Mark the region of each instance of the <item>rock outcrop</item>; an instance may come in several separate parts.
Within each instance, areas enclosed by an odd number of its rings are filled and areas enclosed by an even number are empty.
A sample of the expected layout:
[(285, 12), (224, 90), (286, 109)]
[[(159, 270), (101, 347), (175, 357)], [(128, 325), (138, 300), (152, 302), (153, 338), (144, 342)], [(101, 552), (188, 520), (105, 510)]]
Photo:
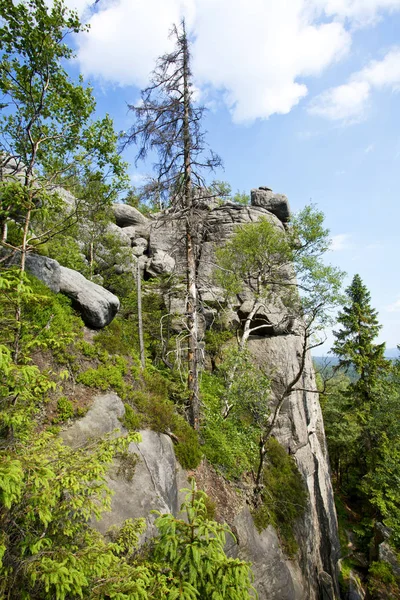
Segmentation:
[[(81, 315), (84, 322), (87, 326), (97, 329), (102, 328), (109, 324), (118, 312), (120, 304), (119, 298), (101, 286), (86, 279), (83, 275), (76, 271), (62, 266), (55, 260), (41, 255), (31, 253), (26, 255), (26, 267), (27, 271), (43, 282), (49, 289), (56, 293), (60, 292), (71, 298), (74, 306)], [(20, 253), (15, 253), (6, 264), (11, 265), (18, 265), (20, 261)]]
[[(297, 558), (289, 561), (284, 555), (275, 531), (270, 526), (260, 534), (255, 528), (250, 513), (244, 505), (229, 522), (237, 531), (239, 544), (230, 544), (230, 553), (252, 561), (260, 600), (333, 600), (338, 593), (336, 568), (339, 552), (336, 517), (333, 499), (323, 424), (311, 359), (308, 356), (300, 386), (302, 391), (295, 392), (285, 401), (274, 431), (275, 436), (294, 458), (307, 486), (309, 498), (308, 506), (304, 517), (297, 527), (296, 535), (300, 543)], [(171, 439), (151, 432), (142, 432), (143, 440), (141, 444), (131, 446), (130, 451), (140, 457), (132, 483), (123, 480), (114, 471), (110, 476), (110, 483), (115, 492), (112, 512), (100, 527), (104, 529), (114, 523), (118, 524), (125, 518), (148, 515), (149, 507), (175, 513), (179, 504), (177, 490), (185, 485), (185, 477), (175, 461)], [(214, 319), (224, 298), (222, 291), (213, 283), (214, 256), (215, 248), (231, 235), (238, 225), (254, 222), (266, 218), (284, 233), (290, 214), (287, 198), (266, 188), (252, 190), (252, 206), (239, 206), (232, 203), (216, 206), (202, 202), (198, 208), (199, 217), (196, 235), (200, 243), (197, 257), (199, 292), (203, 307), (203, 329)], [(131, 240), (132, 254), (147, 278), (173, 273), (183, 276), (185, 272), (184, 225), (170, 214), (159, 213), (148, 219), (131, 207), (113, 206), (117, 225)], [(275, 309), (277, 319), (249, 339), (249, 348), (256, 362), (266, 370), (290, 378), (299, 368), (302, 346), (301, 339), (292, 323), (284, 322), (278, 303)], [(250, 298), (243, 294), (231, 306), (231, 321), (239, 323), (246, 315)], [(170, 296), (171, 312), (185, 312), (183, 298)]]
[(274, 193), (270, 188), (264, 187), (259, 187), (259, 188), (251, 190), (251, 204), (254, 206), (258, 206), (267, 210), (278, 217), (283, 223), (287, 223), (290, 219), (290, 209), (287, 197), (284, 195)]
[(65, 267), (60, 267), (60, 291), (72, 299), (74, 305), (78, 308), (83, 320), (89, 327), (98, 328), (102, 328), (109, 324), (119, 310), (120, 303), (118, 298), (113, 294), (101, 286), (94, 283), (88, 280), (82, 275), (76, 271)]

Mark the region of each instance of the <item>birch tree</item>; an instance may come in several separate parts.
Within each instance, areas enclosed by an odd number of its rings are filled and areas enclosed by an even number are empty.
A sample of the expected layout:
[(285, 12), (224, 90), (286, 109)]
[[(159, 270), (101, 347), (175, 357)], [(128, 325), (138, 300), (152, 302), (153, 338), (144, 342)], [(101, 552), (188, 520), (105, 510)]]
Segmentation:
[(152, 74), (151, 85), (141, 92), (141, 101), (137, 106), (129, 105), (130, 110), (135, 114), (135, 124), (125, 137), (125, 145), (133, 143), (138, 144), (137, 161), (146, 158), (149, 152), (155, 152), (158, 159), (154, 166), (155, 177), (146, 187), (147, 196), (153, 198), (154, 205), (169, 206), (175, 217), (179, 216), (185, 222), (186, 296), (186, 322), (188, 338), (188, 351), (187, 356), (190, 423), (198, 431), (200, 422), (199, 371), (198, 299), (196, 265), (196, 200), (203, 192), (205, 184), (203, 173), (207, 170), (213, 170), (221, 164), (220, 158), (211, 151), (207, 152), (204, 132), (201, 126), (205, 108), (196, 104), (191, 65), (190, 44), (184, 20), (179, 27), (173, 26), (171, 36), (175, 41), (175, 47), (173, 51), (160, 57)]
[[(301, 340), (298, 367), (289, 380), (284, 373), (272, 380), (276, 398), (275, 406), (262, 426), (259, 445), (259, 465), (256, 476), (256, 490), (260, 484), (265, 456), (267, 451), (267, 443), (275, 427), (284, 401), (299, 389), (306, 364), (308, 352), (325, 341), (324, 331), (326, 327), (333, 324), (333, 311), (341, 300), (340, 289), (344, 274), (337, 268), (324, 264), (323, 256), (329, 248), (329, 231), (323, 228), (323, 214), (312, 207), (307, 207), (293, 220), (289, 230), (285, 233), (266, 219), (240, 226), (232, 237), (216, 253), (218, 267), (215, 280), (232, 296), (245, 291), (251, 292), (249, 310), (243, 321), (238, 341), (240, 354), (245, 352), (250, 335), (294, 334)], [(233, 364), (232, 373), (237, 368)]]

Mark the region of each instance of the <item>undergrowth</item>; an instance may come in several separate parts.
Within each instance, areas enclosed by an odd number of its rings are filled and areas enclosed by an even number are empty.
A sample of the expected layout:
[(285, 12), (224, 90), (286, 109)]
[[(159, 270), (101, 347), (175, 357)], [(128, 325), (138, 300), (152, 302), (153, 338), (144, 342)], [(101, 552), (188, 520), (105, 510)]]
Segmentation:
[(249, 472), (256, 467), (259, 431), (244, 415), (232, 415), (227, 420), (223, 418), (221, 410), (221, 398), (224, 391), (222, 381), (217, 377), (208, 373), (202, 373), (201, 390), (205, 417), (202, 430), (202, 434), (204, 442), (203, 450), (206, 457), (213, 466), (222, 474), (229, 479), (239, 479), (245, 472)]
[(294, 530), (296, 521), (302, 516), (306, 507), (307, 495), (303, 480), (294, 460), (279, 443), (276, 439), (270, 438), (267, 443), (267, 452), (262, 481), (263, 485), (261, 493), (261, 504), (253, 512), (253, 516), (256, 527), (260, 531), (264, 529), (270, 524), (275, 528), (288, 556), (293, 556), (298, 548)]

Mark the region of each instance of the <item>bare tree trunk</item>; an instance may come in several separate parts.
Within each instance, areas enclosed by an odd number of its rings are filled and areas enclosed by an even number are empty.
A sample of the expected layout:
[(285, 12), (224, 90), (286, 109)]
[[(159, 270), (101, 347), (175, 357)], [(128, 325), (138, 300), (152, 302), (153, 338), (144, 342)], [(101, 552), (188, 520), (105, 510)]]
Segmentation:
[(145, 353), (143, 333), (142, 307), (141, 277), (140, 267), (139, 264), (139, 260), (137, 260), (137, 269), (136, 273), (137, 283), (137, 292), (138, 314), (138, 326), (139, 340), (140, 358), (142, 369), (145, 369)]
[(195, 247), (193, 239), (193, 230), (194, 220), (191, 173), (191, 146), (190, 123), (190, 102), (189, 79), (189, 55), (186, 34), (184, 29), (183, 67), (184, 99), (183, 133), (184, 139), (184, 190), (185, 208), (187, 209), (186, 230), (187, 289), (187, 323), (189, 335), (188, 352), (188, 379), (190, 422), (194, 429), (198, 431), (200, 424), (200, 411), (198, 369), (198, 326), (196, 270)]

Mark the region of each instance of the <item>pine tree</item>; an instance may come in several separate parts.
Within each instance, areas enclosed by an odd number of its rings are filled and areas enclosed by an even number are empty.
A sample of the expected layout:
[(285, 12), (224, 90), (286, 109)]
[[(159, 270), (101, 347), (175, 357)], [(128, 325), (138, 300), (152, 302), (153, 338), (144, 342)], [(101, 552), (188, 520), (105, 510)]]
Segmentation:
[(333, 346), (333, 351), (339, 359), (339, 366), (348, 369), (352, 365), (360, 377), (356, 385), (357, 389), (365, 396), (379, 373), (388, 369), (389, 363), (384, 357), (385, 344), (373, 344), (381, 328), (377, 316), (377, 311), (370, 306), (370, 293), (357, 273), (346, 291), (349, 302), (338, 315), (338, 322), (343, 326), (340, 330), (334, 333), (336, 340)]

